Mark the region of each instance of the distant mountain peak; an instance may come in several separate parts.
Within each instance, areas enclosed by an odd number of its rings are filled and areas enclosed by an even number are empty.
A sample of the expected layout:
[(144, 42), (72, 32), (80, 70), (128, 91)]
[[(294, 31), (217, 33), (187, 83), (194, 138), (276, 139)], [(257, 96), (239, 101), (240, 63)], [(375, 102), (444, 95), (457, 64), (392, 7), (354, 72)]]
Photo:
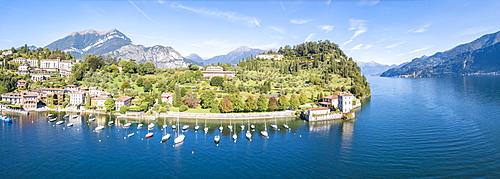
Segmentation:
[(107, 31), (99, 31), (91, 29), (83, 31), (75, 32), (71, 33), (69, 36), (81, 35), (92, 34), (103, 35), (114, 32), (119, 31), (115, 28), (112, 29)]

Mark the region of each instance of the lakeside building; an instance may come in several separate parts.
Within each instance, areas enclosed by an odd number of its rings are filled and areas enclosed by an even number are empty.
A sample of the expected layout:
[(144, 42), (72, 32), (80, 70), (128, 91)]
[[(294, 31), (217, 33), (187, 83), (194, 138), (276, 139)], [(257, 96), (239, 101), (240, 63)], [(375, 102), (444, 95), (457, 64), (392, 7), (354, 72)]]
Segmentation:
[(78, 104), (83, 104), (85, 103), (86, 93), (81, 92), (77, 91), (74, 91), (70, 93), (69, 92), (70, 100), (69, 104), (75, 106), (80, 105)]
[(100, 96), (92, 98), (92, 100), (91, 104), (95, 106), (96, 106), (97, 111), (98, 110), (105, 110), (105, 101), (110, 97), (106, 96)]
[(130, 107), (131, 102), (132, 98), (127, 96), (123, 96), (121, 97), (120, 97), (116, 99), (114, 99), (115, 101), (115, 110), (118, 111), (119, 111), (120, 107), (122, 106), (126, 106)]
[(342, 94), (338, 95), (338, 104), (339, 110), (343, 112), (343, 113), (347, 113), (351, 111), (353, 109), (353, 105), (354, 95), (346, 93), (344, 94)]
[(319, 102), (320, 105), (324, 107), (329, 107), (335, 109), (339, 108), (338, 107), (338, 95), (331, 95), (323, 97), (321, 102)]
[(203, 77), (210, 78), (215, 77), (213, 76), (230, 77), (235, 77), (235, 72), (233, 71), (225, 71), (224, 72), (223, 67), (216, 66), (218, 67), (207, 67), (205, 71), (202, 71)]
[(32, 110), (37, 108), (38, 98), (37, 99), (37, 94), (32, 92), (26, 91), (21, 91), (23, 92), (15, 93), (6, 93), (1, 95), (3, 101), (10, 102), (6, 105), (16, 105), (21, 107), (26, 110)]
[(284, 55), (280, 54), (260, 54), (255, 57), (257, 58), (263, 59), (267, 59), (272, 60), (270, 59), (278, 60), (282, 60), (284, 57)]

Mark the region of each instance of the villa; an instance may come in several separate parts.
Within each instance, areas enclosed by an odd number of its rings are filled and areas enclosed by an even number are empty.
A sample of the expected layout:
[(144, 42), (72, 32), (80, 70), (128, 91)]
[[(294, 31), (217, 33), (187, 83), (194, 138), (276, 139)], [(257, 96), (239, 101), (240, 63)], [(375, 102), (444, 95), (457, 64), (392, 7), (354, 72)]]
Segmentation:
[(263, 59), (267, 59), (271, 60), (272, 59), (277, 60), (281, 60), (285, 57), (281, 54), (260, 54), (255, 57), (257, 58)]
[(131, 102), (132, 98), (127, 96), (124, 96), (120, 97), (116, 99), (114, 99), (115, 101), (115, 110), (117, 111), (119, 110), (121, 106), (126, 106), (130, 107)]
[(228, 77), (235, 77), (235, 72), (233, 71), (225, 71), (224, 72), (223, 67), (206, 67), (208, 68), (204, 71), (202, 71), (203, 77), (206, 77), (211, 78), (215, 76)]

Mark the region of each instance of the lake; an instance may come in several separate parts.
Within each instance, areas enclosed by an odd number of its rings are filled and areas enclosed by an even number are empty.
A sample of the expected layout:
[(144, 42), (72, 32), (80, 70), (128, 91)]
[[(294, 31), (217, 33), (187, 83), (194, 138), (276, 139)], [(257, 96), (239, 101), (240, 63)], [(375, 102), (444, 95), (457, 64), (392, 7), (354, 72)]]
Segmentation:
[[(122, 128), (125, 121), (102, 115), (96, 115), (96, 122), (87, 123), (88, 115), (83, 115), (81, 119), (69, 119), (61, 126), (47, 120), (47, 113), (31, 113), (27, 115), (11, 115), (15, 121), (11, 124), (0, 122), (0, 177), (5, 178), (211, 178), (227, 178), (231, 177), (254, 178), (397, 178), (432, 177), (455, 178), (496, 178), (500, 177), (500, 105), (500, 76), (461, 76), (454, 77), (413, 79), (368, 77), (372, 91), (372, 98), (365, 101), (362, 109), (358, 110), (354, 121), (337, 120), (309, 123), (298, 119), (270, 120), (249, 123), (257, 125), (251, 142), (244, 137), (249, 121), (231, 122), (235, 130), (231, 133), (227, 128), (228, 122), (223, 123), (224, 128), (219, 145), (214, 144), (214, 136), (220, 134), (218, 128), (222, 123), (214, 120), (207, 125), (211, 128), (207, 134), (202, 131), (206, 121), (198, 120), (201, 130), (196, 133), (193, 128), (196, 122), (179, 121), (181, 125), (188, 124), (192, 127), (182, 133), (187, 136), (181, 145), (173, 146), (173, 137), (165, 143), (159, 143), (164, 133), (176, 134), (171, 125), (176, 123), (176, 119), (164, 119), (169, 126), (163, 131), (161, 118), (152, 131), (155, 135), (151, 138), (146, 139), (148, 121), (141, 130), (134, 124), (128, 129)], [(270, 138), (264, 138), (258, 134), (266, 126)], [(106, 126), (102, 131), (93, 131), (98, 124)], [(239, 135), (237, 141), (233, 142), (231, 135), (235, 132)], [(278, 124), (280, 130), (272, 130), (270, 124)], [(108, 120), (114, 120), (116, 125), (108, 126)], [(66, 127), (67, 122), (74, 122), (74, 127)], [(289, 125), (291, 130), (284, 129), (283, 124)], [(239, 129), (241, 124), (246, 125), (245, 130)], [(135, 133), (131, 138), (126, 136), (130, 133)], [(58, 120), (64, 115), (59, 113)]]

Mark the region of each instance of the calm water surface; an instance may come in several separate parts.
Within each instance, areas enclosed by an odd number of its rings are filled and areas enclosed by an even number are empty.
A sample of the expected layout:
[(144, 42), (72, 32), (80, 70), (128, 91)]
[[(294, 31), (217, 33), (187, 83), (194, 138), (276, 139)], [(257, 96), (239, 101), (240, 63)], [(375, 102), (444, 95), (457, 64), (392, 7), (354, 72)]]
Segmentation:
[[(358, 112), (356, 121), (331, 121), (310, 123), (295, 119), (266, 121), (270, 138), (266, 139), (259, 136), (259, 131), (264, 129), (264, 121), (252, 122), (258, 126), (251, 141), (246, 140), (239, 126), (248, 122), (239, 120), (233, 125), (240, 137), (233, 143), (229, 130), (225, 127), (218, 147), (213, 141), (213, 137), (220, 134), (217, 128), (221, 125), (219, 121), (209, 123), (210, 130), (208, 134), (193, 131), (194, 121), (180, 121), (181, 125), (190, 124), (191, 128), (184, 132), (186, 138), (183, 144), (173, 147), (173, 138), (165, 143), (159, 143), (164, 133), (175, 134), (170, 125), (176, 123), (174, 119), (164, 119), (169, 126), (166, 131), (161, 129), (162, 119), (154, 129), (155, 136), (145, 140), (148, 122), (143, 121), (144, 127), (138, 130), (136, 123), (128, 129), (121, 127), (126, 121), (97, 115), (97, 121), (88, 125), (88, 116), (84, 115), (82, 120), (72, 119), (66, 121), (75, 123), (74, 127), (47, 122), (46, 113), (32, 113), (28, 116), (14, 115), (14, 124), (0, 123), (0, 176), (6, 178), (211, 178), (243, 177), (248, 178), (373, 178), (431, 177), (462, 178), (480, 177), (493, 178), (500, 177), (500, 106), (500, 76), (473, 76), (461, 77), (411, 79), (369, 77), (373, 96)], [(103, 125), (114, 119), (116, 125), (110, 126), (99, 132), (92, 131), (99, 124)], [(276, 123), (281, 126), (279, 131), (272, 130), (269, 125)], [(285, 130), (281, 124), (287, 124), (293, 129)], [(197, 120), (203, 129), (205, 122)], [(127, 134), (133, 132), (134, 136), (127, 138)]]

